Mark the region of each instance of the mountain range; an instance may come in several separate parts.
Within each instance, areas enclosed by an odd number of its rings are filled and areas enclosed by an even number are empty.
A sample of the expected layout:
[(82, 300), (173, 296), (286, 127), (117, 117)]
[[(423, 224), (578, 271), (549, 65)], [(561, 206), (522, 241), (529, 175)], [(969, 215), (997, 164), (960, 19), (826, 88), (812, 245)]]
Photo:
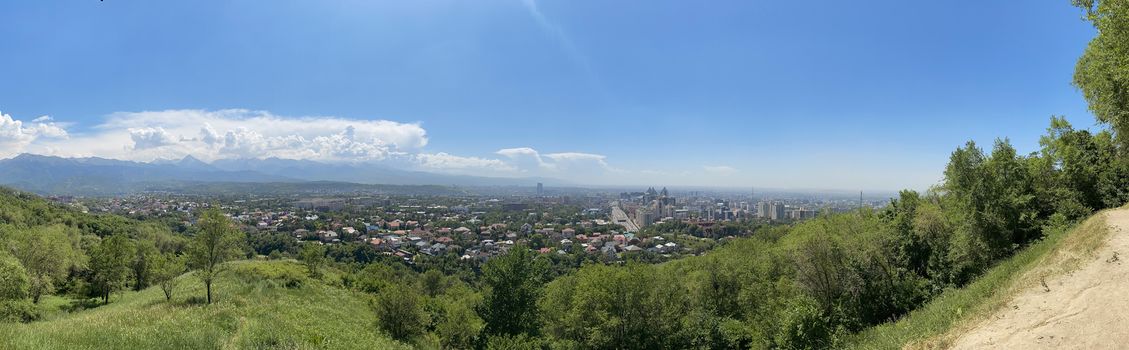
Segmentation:
[(396, 169), (368, 163), (334, 164), (313, 161), (274, 158), (258, 159), (225, 159), (207, 163), (189, 155), (179, 160), (157, 160), (147, 163), (91, 157), (85, 158), (69, 158), (28, 154), (22, 154), (12, 158), (0, 160), (0, 184), (43, 194), (81, 194), (85, 195), (124, 194), (163, 187), (171, 183), (293, 183), (334, 181), (360, 184), (472, 186), (531, 186), (539, 182), (562, 184), (560, 180), (541, 178), (502, 178), (444, 174)]

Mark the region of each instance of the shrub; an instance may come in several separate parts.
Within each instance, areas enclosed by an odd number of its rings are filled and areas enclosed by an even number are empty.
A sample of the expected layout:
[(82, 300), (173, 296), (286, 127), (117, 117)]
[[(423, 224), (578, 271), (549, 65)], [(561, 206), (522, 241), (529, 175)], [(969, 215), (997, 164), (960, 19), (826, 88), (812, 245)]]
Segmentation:
[(5, 256), (0, 256), (0, 300), (15, 300), (27, 298), (30, 285), (28, 274), (26, 270), (18, 261), (13, 258)]
[(778, 347), (782, 349), (824, 349), (833, 348), (834, 332), (827, 317), (823, 316), (821, 309), (816, 301), (809, 298), (802, 297), (793, 300), (781, 315), (781, 327), (775, 338)]
[(42, 311), (35, 305), (29, 301), (23, 300), (5, 300), (0, 302), (0, 322), (21, 322), (26, 323), (42, 319), (43, 315)]

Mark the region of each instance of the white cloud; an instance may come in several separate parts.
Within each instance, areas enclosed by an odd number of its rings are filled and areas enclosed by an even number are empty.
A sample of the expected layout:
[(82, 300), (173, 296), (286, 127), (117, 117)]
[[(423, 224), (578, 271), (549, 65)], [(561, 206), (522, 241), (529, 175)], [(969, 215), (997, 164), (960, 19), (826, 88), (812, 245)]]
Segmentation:
[(704, 170), (709, 173), (718, 175), (727, 176), (735, 174), (739, 171), (731, 166), (721, 165), (717, 165), (715, 166), (704, 166)]
[(545, 157), (553, 160), (557, 164), (595, 164), (603, 167), (607, 167), (606, 156), (595, 154), (572, 152), (566, 152), (562, 153), (558, 153), (546, 154)]
[(36, 136), (65, 139), (69, 136), (66, 130), (61, 126), (56, 123), (52, 122), (46, 123), (34, 123), (33, 126)]
[[(418, 123), (406, 123), (384, 120), (364, 120), (333, 117), (286, 117), (274, 115), (268, 112), (233, 109), (216, 111), (196, 110), (175, 110), (115, 113), (108, 116), (103, 123), (93, 126), (90, 131), (64, 142), (47, 142), (32, 148), (40, 152), (66, 156), (92, 156), (145, 161), (160, 158), (175, 158), (190, 154), (205, 160), (225, 158), (261, 158), (272, 157), (326, 161), (369, 161), (386, 159), (392, 155), (418, 153), (428, 143), (426, 132)], [(43, 135), (58, 134), (62, 129), (52, 130), (53, 123), (38, 123), (41, 130), (36, 132)]]
[(161, 127), (153, 128), (132, 128), (128, 129), (131, 138), (133, 142), (133, 149), (140, 150), (155, 148), (177, 144), (176, 138)]
[(220, 135), (213, 129), (209, 123), (204, 123), (200, 130), (200, 141), (201, 141), (210, 146), (214, 146), (220, 142)]
[(427, 153), (422, 153), (415, 156), (416, 160), (421, 167), (429, 169), (453, 171), (465, 170), (491, 172), (511, 172), (517, 169), (515, 167), (501, 160), (475, 157), (465, 157), (442, 152), (433, 154)]
[(508, 158), (508, 163), (511, 164), (520, 171), (525, 172), (535, 172), (543, 170), (550, 170), (554, 168), (553, 164), (546, 163), (537, 150), (527, 147), (521, 148), (512, 148), (502, 149), (496, 152), (498, 154)]
[(69, 135), (62, 125), (52, 122), (50, 117), (43, 116), (36, 118), (30, 123), (25, 125), (23, 121), (14, 119), (13, 117), (7, 114), (0, 113), (0, 157), (10, 156), (25, 151), (28, 146), (40, 139), (66, 139)]
[(614, 182), (614, 174), (623, 172), (608, 165), (606, 156), (597, 154), (574, 152), (563, 152), (542, 154), (533, 148), (523, 147), (502, 149), (495, 153), (505, 157), (505, 162), (524, 175), (550, 177), (566, 179), (573, 181), (591, 183), (605, 183)]
[(389, 166), (418, 170), (486, 176), (535, 176), (559, 178), (579, 183), (616, 183), (623, 173), (609, 165), (607, 157), (600, 154), (573, 152), (542, 153), (531, 147), (509, 148), (495, 151), (496, 158), (427, 151), (428, 135), (420, 124), (381, 120), (364, 120), (335, 117), (283, 117), (268, 112), (233, 109), (216, 111), (198, 110), (175, 110), (114, 113), (79, 133), (68, 133), (65, 123), (58, 123), (46, 115), (25, 123), (0, 114), (0, 156), (9, 156), (24, 152), (70, 157), (99, 157), (139, 161), (174, 159), (189, 155), (208, 161), (219, 159), (272, 157), (330, 162), (380, 162)]

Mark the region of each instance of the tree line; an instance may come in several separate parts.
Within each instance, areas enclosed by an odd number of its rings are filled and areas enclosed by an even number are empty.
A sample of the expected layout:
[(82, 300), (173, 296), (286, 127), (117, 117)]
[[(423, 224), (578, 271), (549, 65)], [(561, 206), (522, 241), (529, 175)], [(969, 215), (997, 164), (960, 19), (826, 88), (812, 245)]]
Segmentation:
[(206, 287), (208, 304), (212, 301), (211, 285), (226, 261), (244, 257), (244, 237), (231, 221), (216, 209), (204, 210), (189, 236), (175, 234), (164, 224), (135, 221), (112, 215), (87, 215), (23, 192), (0, 188), (0, 283), (0, 320), (29, 322), (40, 318), (43, 312), (36, 306), (45, 295), (55, 294), (98, 299), (102, 304), (109, 303), (114, 293), (127, 289), (138, 290), (159, 285), (167, 300), (172, 300), (180, 275), (191, 270)]

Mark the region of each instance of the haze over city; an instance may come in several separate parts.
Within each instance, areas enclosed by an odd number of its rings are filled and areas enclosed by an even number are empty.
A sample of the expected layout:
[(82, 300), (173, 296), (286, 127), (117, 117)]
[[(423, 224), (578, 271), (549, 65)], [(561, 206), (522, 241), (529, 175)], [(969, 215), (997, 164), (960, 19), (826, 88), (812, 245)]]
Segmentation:
[(191, 156), (203, 160), (274, 157), (336, 163), (376, 163), (399, 169), (463, 175), (565, 179), (577, 185), (633, 185), (704, 186), (892, 190), (908, 188), (923, 190), (941, 181), (943, 166), (953, 149), (971, 138), (983, 146), (1008, 135), (1021, 154), (1033, 151), (1050, 115), (1063, 115), (1081, 129), (1095, 125), (1080, 94), (1069, 84), (1075, 61), (1095, 31), (1067, 1), (1034, 2), (1020, 6), (1004, 1), (963, 1), (903, 7), (901, 2), (712, 2), (708, 5), (664, 1), (592, 2), (515, 0), (497, 1), (322, 2), (318, 1), (240, 2), (8, 2), (0, 5), (0, 37), (6, 38), (0, 62), (0, 158), (24, 153), (150, 161)]

